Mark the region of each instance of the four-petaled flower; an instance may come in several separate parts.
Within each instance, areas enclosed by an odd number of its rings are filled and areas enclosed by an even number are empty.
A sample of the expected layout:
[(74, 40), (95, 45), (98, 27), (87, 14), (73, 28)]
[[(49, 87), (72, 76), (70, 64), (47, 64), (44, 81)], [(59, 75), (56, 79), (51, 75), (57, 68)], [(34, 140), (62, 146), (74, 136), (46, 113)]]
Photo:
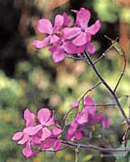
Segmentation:
[[(24, 118), (26, 122), (26, 126), (23, 130), (22, 132), (18, 132), (13, 135), (12, 139), (18, 141), (18, 144), (22, 145), (26, 144), (25, 148), (23, 148), (22, 152), (25, 157), (26, 155), (26, 158), (29, 158), (39, 153), (40, 151), (39, 149), (35, 150), (32, 150), (32, 146), (40, 146), (42, 151), (43, 148), (45, 150), (46, 148), (53, 147), (54, 151), (59, 150), (61, 146), (61, 140), (57, 138), (62, 132), (62, 130), (55, 118), (55, 114), (54, 110), (51, 116), (51, 111), (47, 108), (42, 108), (38, 111), (37, 115), (37, 119), (33, 113), (31, 113), (27, 108), (24, 112)], [(51, 147), (50, 144), (46, 141), (54, 141), (51, 143)]]
[[(82, 110), (77, 112), (77, 114), (75, 118), (74, 118), (70, 124), (70, 127), (69, 128), (66, 136), (67, 140), (72, 140), (70, 141), (79, 140), (84, 136), (87, 136), (86, 132), (84, 131), (86, 127), (97, 123), (101, 123), (103, 128), (105, 129), (109, 127), (110, 123), (109, 125), (109, 118), (104, 116), (103, 114), (97, 114), (96, 111), (96, 105), (92, 98), (88, 96), (86, 96), (84, 100), (84, 104)], [(77, 101), (73, 103), (72, 108), (78, 108), (79, 103)]]
[(95, 52), (95, 48), (93, 46), (90, 42), (91, 40), (91, 36), (96, 34), (99, 30), (101, 26), (101, 24), (99, 20), (97, 20), (94, 24), (89, 27), (88, 28), (88, 23), (90, 19), (90, 17), (91, 15), (89, 10), (82, 8), (78, 11), (74, 10), (75, 13), (77, 14), (75, 26), (70, 28), (68, 27), (63, 30), (64, 34), (64, 37), (68, 40), (72, 40), (72, 42), (75, 46), (80, 47), (82, 47), (84, 52), (85, 49), (87, 49), (89, 53), (93, 53)]
[(66, 13), (61, 14), (63, 15), (57, 14), (54, 20), (54, 28), (51, 22), (49, 21), (51, 20), (45, 19), (40, 19), (37, 24), (37, 28), (39, 32), (44, 34), (48, 34), (48, 36), (44, 38), (44, 39), (40, 41), (41, 40), (35, 40), (33, 41), (33, 45), (37, 48), (42, 48), (48, 45), (51, 45), (57, 42), (61, 39), (62, 35), (62, 28), (69, 25), (70, 23), (70, 19), (68, 18)]
[(99, 30), (101, 26), (101, 24), (99, 20), (97, 20), (94, 24), (89, 27), (88, 28), (88, 23), (90, 19), (90, 11), (84, 8), (82, 8), (78, 11), (74, 10), (74, 11), (77, 15), (76, 18), (76, 22), (72, 27), (68, 27), (68, 26), (70, 23), (71, 22), (66, 13), (61, 14), (63, 15), (57, 14), (54, 20), (54, 28), (53, 26), (50, 21), (51, 20), (45, 19), (40, 19), (37, 24), (37, 27), (38, 31), (44, 34), (45, 34), (49, 35), (42, 40), (35, 40), (33, 41), (33, 45), (37, 48), (42, 48), (48, 45), (50, 45), (50, 51), (52, 54), (52, 58), (55, 63), (62, 61), (68, 54), (70, 55), (82, 53), (86, 51), (87, 50), (90, 54), (95, 52), (95, 48), (94, 47), (91, 43), (91, 39), (92, 35), (95, 35)]

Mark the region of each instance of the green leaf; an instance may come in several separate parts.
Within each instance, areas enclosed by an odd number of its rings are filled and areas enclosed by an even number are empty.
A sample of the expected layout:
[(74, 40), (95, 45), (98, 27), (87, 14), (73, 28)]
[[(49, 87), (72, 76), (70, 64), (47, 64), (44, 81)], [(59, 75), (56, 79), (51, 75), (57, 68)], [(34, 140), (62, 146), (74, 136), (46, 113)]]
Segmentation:
[[(118, 152), (114, 153), (115, 158), (118, 159), (124, 158), (128, 152)], [(125, 146), (123, 144), (118, 148), (121, 149), (125, 149)]]
[(77, 108), (73, 108), (66, 114), (65, 125), (69, 125), (70, 123), (75, 117), (77, 113), (78, 109)]
[(83, 107), (83, 99), (81, 99), (79, 103), (78, 110), (81, 111)]
[[(128, 153), (128, 151), (125, 152), (118, 152), (114, 153), (115, 158), (117, 159), (116, 162), (129, 162), (127, 161), (129, 160), (125, 161), (123, 160), (126, 160), (127, 157), (126, 157)], [(126, 148), (123, 143), (119, 148), (120, 149), (130, 148), (130, 140), (127, 140), (127, 143)], [(121, 161), (121, 160), (122, 160), (122, 161)]]
[(90, 160), (91, 158), (92, 160), (93, 155), (89, 154), (87, 155), (83, 158), (83, 162), (86, 162)]

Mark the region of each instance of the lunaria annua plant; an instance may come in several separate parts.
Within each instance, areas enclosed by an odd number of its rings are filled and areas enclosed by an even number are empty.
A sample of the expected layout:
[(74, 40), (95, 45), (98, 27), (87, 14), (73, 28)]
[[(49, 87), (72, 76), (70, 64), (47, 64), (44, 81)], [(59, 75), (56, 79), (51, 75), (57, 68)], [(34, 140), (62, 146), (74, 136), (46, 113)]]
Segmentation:
[[(48, 108), (42, 108), (37, 111), (37, 114), (32, 113), (27, 107), (24, 112), (25, 128), (21, 131), (14, 134), (12, 138), (15, 142), (16, 140), (19, 145), (24, 145), (22, 153), (27, 159), (32, 157), (41, 152), (55, 152), (64, 149), (68, 146), (79, 148), (89, 149), (106, 152), (113, 153), (118, 152), (122, 152), (126, 155), (130, 150), (130, 148), (126, 147), (126, 137), (128, 134), (128, 129), (124, 134), (123, 138), (125, 145), (120, 148), (104, 147), (95, 146), (90, 143), (83, 143), (82, 139), (91, 139), (91, 133), (96, 126), (104, 130), (109, 129), (110, 125), (110, 121), (109, 117), (102, 113), (98, 112), (97, 106), (95, 102), (87, 93), (102, 84), (104, 85), (113, 98), (122, 115), (124, 121), (125, 121), (129, 129), (130, 122), (119, 101), (116, 94), (116, 91), (121, 80), (124, 74), (126, 63), (125, 54), (122, 55), (125, 64), (123, 70), (115, 87), (113, 91), (111, 88), (101, 75), (95, 65), (105, 54), (101, 55), (94, 63), (91, 58), (91, 54), (95, 54), (95, 48), (91, 42), (92, 36), (96, 34), (100, 29), (101, 25), (100, 19), (90, 26), (88, 25), (91, 15), (90, 11), (84, 8), (80, 8), (80, 11), (72, 10), (76, 15), (76, 19), (73, 25), (70, 26), (71, 21), (66, 13), (61, 14), (57, 14), (54, 19), (54, 24), (49, 20), (44, 18), (39, 20), (37, 24), (37, 28), (39, 32), (47, 36), (42, 40), (34, 40), (33, 43), (34, 46), (39, 49), (44, 47), (49, 46), (49, 49), (52, 54), (52, 58), (55, 63), (61, 62), (67, 57), (73, 59), (77, 59), (85, 61), (93, 70), (100, 82), (87, 91), (79, 100), (74, 101), (70, 107), (70, 110), (65, 114), (63, 120), (65, 124), (61, 126), (58, 122), (55, 116), (55, 110), (52, 111)], [(119, 48), (119, 44), (115, 41)]]

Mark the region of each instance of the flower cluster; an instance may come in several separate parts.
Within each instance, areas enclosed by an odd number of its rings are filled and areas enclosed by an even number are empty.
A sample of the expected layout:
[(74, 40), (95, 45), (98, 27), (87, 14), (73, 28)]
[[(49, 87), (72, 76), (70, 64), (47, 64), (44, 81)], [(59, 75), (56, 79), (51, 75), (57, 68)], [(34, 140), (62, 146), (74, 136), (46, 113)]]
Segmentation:
[(47, 34), (47, 38), (46, 36), (43, 40), (35, 40), (33, 41), (33, 45), (37, 48), (42, 48), (48, 45), (50, 45), (49, 51), (50, 50), (51, 51), (53, 60), (56, 63), (61, 61), (68, 55), (73, 54), (77, 54), (82, 53), (87, 50), (89, 54), (90, 53), (91, 54), (95, 52), (95, 48), (94, 47), (91, 43), (91, 39), (92, 35), (95, 35), (99, 30), (101, 26), (101, 24), (99, 20), (98, 20), (92, 25), (88, 27), (88, 24), (91, 16), (90, 11), (84, 8), (82, 8), (78, 11), (76, 10), (72, 10), (72, 12), (76, 13), (76, 20), (73, 26), (69, 27), (71, 21), (65, 12), (62, 15), (58, 14), (55, 16), (54, 23), (54, 27), (52, 24), (49, 19), (40, 19), (37, 24), (37, 28), (40, 33)]
[[(101, 124), (103, 129), (109, 128), (110, 123), (109, 122), (109, 118), (100, 113), (100, 114), (96, 112), (96, 105), (92, 98), (90, 96), (86, 96), (84, 99), (84, 103), (81, 111), (77, 111), (77, 113), (75, 117), (70, 124), (70, 126), (67, 133), (66, 138), (68, 140), (74, 141), (75, 140), (80, 140), (84, 135), (84, 137), (86, 136), (87, 138), (88, 134), (86, 132), (87, 127), (90, 127), (94, 125), (95, 124)], [(72, 110), (74, 108), (78, 109), (79, 104), (76, 100), (72, 106)]]
[[(24, 118), (26, 123), (26, 127), (24, 128), (22, 132), (18, 132), (13, 135), (12, 139), (19, 142), (17, 143), (20, 145), (25, 145), (25, 148), (23, 148), (22, 152), (25, 157), (28, 158), (29, 158), (37, 154), (42, 150), (46, 151), (48, 148), (53, 147), (53, 150), (56, 151), (60, 149), (61, 145), (61, 141), (58, 137), (62, 132), (62, 130), (55, 118), (55, 112), (53, 111), (52, 115), (51, 112), (48, 108), (42, 108), (38, 110), (37, 117), (34, 116), (36, 115), (28, 110), (30, 109), (26, 109), (24, 112)], [(40, 149), (37, 149), (33, 150), (32, 146), (40, 146)]]
[[(17, 140), (19, 145), (25, 145), (25, 146), (22, 151), (23, 154), (27, 159), (38, 154), (41, 151), (45, 151), (50, 152), (57, 151), (62, 148), (61, 147), (62, 140), (58, 137), (64, 134), (64, 133), (62, 129), (55, 118), (55, 111), (51, 112), (48, 108), (42, 108), (38, 110), (37, 115), (36, 115), (28, 110), (30, 109), (25, 109), (24, 114), (24, 119), (26, 123), (26, 127), (21, 132), (17, 132), (13, 135), (12, 139), (16, 142)], [(69, 127), (65, 136), (67, 141), (73, 141), (77, 140), (80, 141), (82, 137), (88, 138), (87, 129), (91, 127), (95, 124), (101, 124), (103, 129), (104, 129), (108, 128), (110, 124), (109, 122), (109, 118), (100, 113), (97, 113), (95, 103), (91, 97), (87, 96), (84, 99), (84, 103), (82, 107), (82, 110), (78, 111), (79, 104), (78, 100), (74, 102), (71, 107), (72, 108), (71, 110), (77, 109), (77, 113), (70, 122)], [(70, 118), (69, 114), (64, 118), (66, 121), (66, 117)], [(34, 149), (34, 145), (35, 147), (37, 149)], [(67, 128), (65, 124), (65, 127)]]

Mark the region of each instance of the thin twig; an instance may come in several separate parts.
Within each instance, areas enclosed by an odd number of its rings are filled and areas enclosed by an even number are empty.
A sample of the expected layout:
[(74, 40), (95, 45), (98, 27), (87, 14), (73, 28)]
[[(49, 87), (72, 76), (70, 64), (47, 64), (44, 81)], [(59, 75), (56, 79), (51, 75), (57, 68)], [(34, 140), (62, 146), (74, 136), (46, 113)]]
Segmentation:
[(121, 73), (117, 83), (113, 91), (116, 92), (117, 89), (122, 78), (125, 72), (126, 66), (126, 59), (125, 52), (123, 56), (124, 62), (124, 64), (123, 69)]
[(82, 96), (81, 98), (80, 96), (79, 102), (84, 98), (86, 94), (90, 92), (94, 89), (98, 87), (102, 82), (100, 82), (95, 85), (90, 89), (85, 92)]
[(85, 105), (88, 106), (95, 106), (99, 107), (97, 106), (102, 107), (103, 106), (107, 107), (111, 106), (109, 107), (113, 106), (117, 106), (117, 104), (112, 104), (114, 103), (110, 104), (101, 104), (89, 105)]
[(81, 145), (78, 144), (66, 141), (62, 141), (62, 143), (73, 147), (76, 147), (80, 146), (78, 147), (83, 148), (95, 150), (105, 152), (110, 152), (112, 153), (117, 152), (129, 152), (130, 150), (130, 148), (105, 148), (92, 145), (88, 144), (89, 145), (79, 144)]
[(79, 150), (80, 146), (79, 144), (75, 150), (75, 162), (78, 162), (79, 158)]
[(118, 99), (115, 93), (110, 87), (107, 83), (103, 78), (99, 72), (96, 67), (93, 63), (89, 55), (86, 53), (87, 60), (85, 59), (83, 60), (86, 61), (84, 62), (89, 61), (89, 63), (91, 66), (96, 75), (104, 85), (113, 97), (114, 98), (117, 105), (124, 119), (127, 123), (129, 126), (130, 124), (130, 122), (129, 122), (127, 117), (119, 101), (118, 100)]
[(93, 63), (94, 64), (95, 64), (100, 61), (104, 56), (105, 58), (105, 52)]

